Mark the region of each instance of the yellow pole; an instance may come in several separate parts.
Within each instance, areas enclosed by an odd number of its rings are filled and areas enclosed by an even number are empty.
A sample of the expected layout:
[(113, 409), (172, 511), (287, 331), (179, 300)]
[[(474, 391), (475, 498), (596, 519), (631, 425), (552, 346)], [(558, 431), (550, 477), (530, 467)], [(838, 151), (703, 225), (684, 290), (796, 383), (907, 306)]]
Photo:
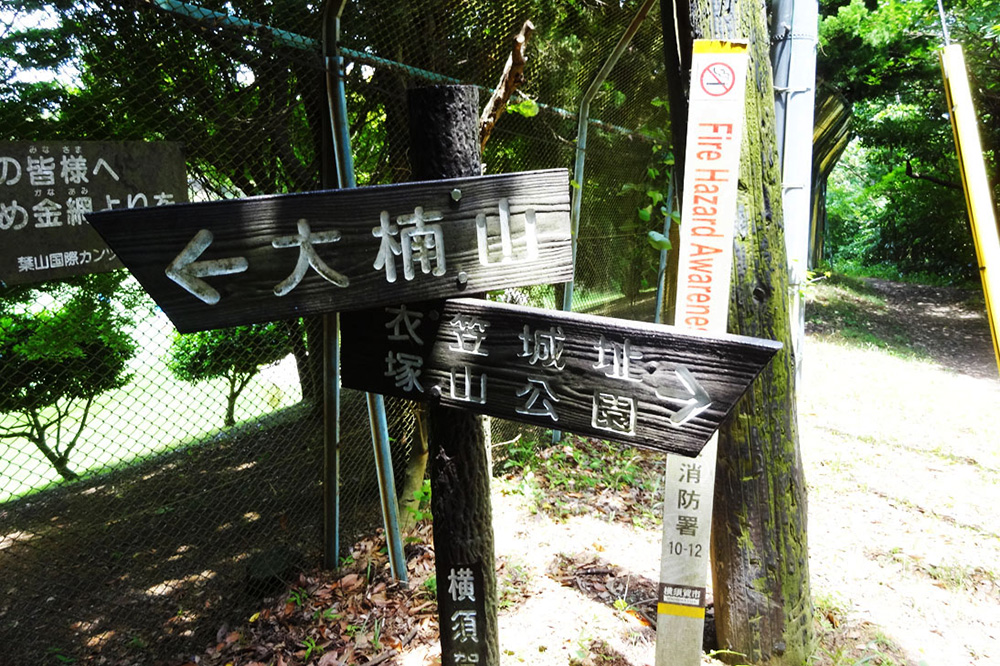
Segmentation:
[(986, 308), (997, 362), (1000, 369), (1000, 343), (998, 339), (998, 313), (996, 309), (1000, 300), (1000, 244), (991, 189), (988, 180), (982, 156), (983, 152), (962, 47), (956, 43), (943, 48), (940, 57), (949, 111), (971, 224), (984, 291)]

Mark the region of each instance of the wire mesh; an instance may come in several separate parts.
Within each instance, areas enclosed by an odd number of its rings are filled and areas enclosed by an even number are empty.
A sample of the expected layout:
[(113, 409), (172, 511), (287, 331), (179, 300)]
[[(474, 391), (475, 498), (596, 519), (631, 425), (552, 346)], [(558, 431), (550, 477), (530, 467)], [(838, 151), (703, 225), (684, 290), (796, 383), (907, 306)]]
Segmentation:
[[(220, 627), (245, 620), (264, 596), (284, 589), (302, 567), (318, 564), (322, 545), (321, 322), (303, 319), (182, 342), (171, 325), (123, 270), (51, 283), (0, 286), (0, 561), (5, 595), (0, 603), (0, 642), (4, 664), (35, 664), (62, 658), (136, 664), (189, 657), (214, 641)], [(0, 141), (175, 141), (182, 142), (191, 201), (320, 189), (329, 139), (320, 4), (307, 2), (125, 0), (82, 3), (0, 0)], [(580, 99), (636, 12), (638, 4), (531, 1), (366, 0), (346, 3), (342, 25), (350, 129), (358, 183), (365, 185), (409, 180), (406, 89), (430, 82), (465, 82), (493, 90), (523, 21), (533, 21), (524, 83), (486, 145), (483, 161), (490, 173), (574, 166)], [(574, 309), (648, 320), (653, 316), (658, 254), (646, 242), (647, 230), (662, 230), (663, 216), (653, 192), (666, 190), (668, 159), (659, 18), (653, 11), (592, 101), (583, 192)], [(342, 411), (342, 544), (382, 526), (366, 407), (362, 395), (345, 390)], [(387, 401), (397, 487), (401, 488), (416, 431), (410, 404)], [(545, 285), (494, 296), (550, 308), (562, 301), (559, 285)], [(506, 421), (492, 420), (493, 444), (542, 435)], [(19, 243), (18, 231), (0, 216), (0, 243)], [(197, 360), (226, 358), (229, 366), (218, 373)], [(11, 210), (0, 182), (0, 204)]]

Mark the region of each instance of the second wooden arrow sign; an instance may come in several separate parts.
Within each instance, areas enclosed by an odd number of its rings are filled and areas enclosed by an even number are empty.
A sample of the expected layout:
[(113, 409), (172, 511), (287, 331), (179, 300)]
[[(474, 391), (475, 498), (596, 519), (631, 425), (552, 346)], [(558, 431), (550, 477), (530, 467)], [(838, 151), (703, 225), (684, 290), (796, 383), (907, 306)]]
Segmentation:
[(342, 315), (342, 381), (345, 386), (372, 392), (441, 403), (494, 416), (690, 456), (696, 455), (758, 374), (781, 347), (780, 343), (738, 336), (689, 333), (673, 327), (516, 306), (466, 298), (393, 306)]

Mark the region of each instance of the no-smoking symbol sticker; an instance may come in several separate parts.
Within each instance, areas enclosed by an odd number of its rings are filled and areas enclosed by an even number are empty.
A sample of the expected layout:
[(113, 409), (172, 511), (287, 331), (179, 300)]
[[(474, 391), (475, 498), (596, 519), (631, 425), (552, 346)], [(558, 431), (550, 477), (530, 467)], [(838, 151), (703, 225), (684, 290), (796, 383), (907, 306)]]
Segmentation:
[(703, 69), (700, 79), (700, 84), (703, 91), (709, 95), (716, 97), (723, 96), (733, 89), (736, 78), (733, 68), (729, 65), (723, 62), (717, 62), (709, 65)]

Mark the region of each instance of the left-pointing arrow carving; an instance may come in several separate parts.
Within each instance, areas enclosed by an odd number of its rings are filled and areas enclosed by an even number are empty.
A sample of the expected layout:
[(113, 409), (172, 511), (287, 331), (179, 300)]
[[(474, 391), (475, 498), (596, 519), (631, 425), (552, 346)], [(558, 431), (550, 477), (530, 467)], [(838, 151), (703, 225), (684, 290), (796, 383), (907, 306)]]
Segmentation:
[(686, 400), (662, 395), (656, 390), (659, 397), (666, 400), (685, 402), (684, 406), (672, 414), (669, 422), (675, 426), (680, 426), (692, 419), (710, 406), (712, 402), (707, 392), (697, 381), (688, 369), (682, 366), (678, 366), (675, 371), (678, 378), (690, 395)]
[(167, 277), (200, 300), (210, 305), (216, 304), (220, 299), (220, 293), (201, 278), (205, 277), (245, 272), (248, 268), (248, 261), (242, 257), (236, 257), (202, 261), (196, 261), (215, 239), (211, 231), (202, 228), (168, 266), (165, 271)]

